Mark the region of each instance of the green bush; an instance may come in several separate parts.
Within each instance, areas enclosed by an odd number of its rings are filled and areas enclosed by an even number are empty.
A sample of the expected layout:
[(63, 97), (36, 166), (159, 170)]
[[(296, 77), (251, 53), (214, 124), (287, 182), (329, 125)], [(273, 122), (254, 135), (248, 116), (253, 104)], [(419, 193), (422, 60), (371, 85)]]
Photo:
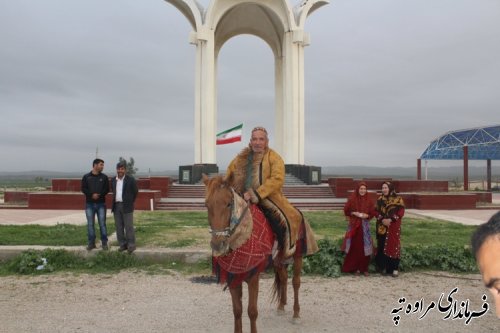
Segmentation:
[[(421, 269), (449, 271), (453, 272), (468, 273), (478, 272), (475, 260), (469, 247), (465, 246), (436, 244), (436, 245), (403, 247), (400, 266), (400, 271), (409, 271)], [(315, 274), (330, 277), (337, 277), (341, 275), (341, 268), (345, 255), (340, 249), (342, 240), (337, 240), (323, 239), (318, 241), (319, 251), (314, 255), (304, 258), (303, 265), (303, 272), (306, 274)], [(370, 266), (370, 270), (374, 270), (373, 262)]]
[(468, 246), (448, 245), (437, 244), (430, 246), (412, 246), (407, 248), (403, 247), (402, 252), (400, 268), (401, 270), (408, 271), (414, 269), (424, 269), (439, 270), (468, 273), (471, 272), (477, 272), (477, 267), (474, 256)]
[(311, 256), (304, 258), (303, 263), (303, 272), (307, 274), (313, 274), (322, 275), (328, 277), (336, 277), (340, 276), (344, 255), (340, 250), (342, 240), (333, 241), (329, 239), (322, 239), (318, 241), (319, 252)]
[(45, 249), (41, 251), (30, 249), (1, 265), (3, 273), (34, 274), (41, 274), (59, 271), (79, 271), (102, 272), (111, 272), (123, 269), (140, 266), (141, 264), (135, 256), (131, 256), (125, 253), (99, 251), (93, 256), (85, 258), (73, 253), (60, 249), (56, 250), (52, 249)]
[(115, 251), (98, 251), (96, 255), (87, 259), (85, 263), (85, 267), (94, 270), (98, 272), (117, 271), (128, 268), (140, 266), (141, 262), (137, 258), (126, 253), (122, 253)]
[(76, 255), (63, 250), (46, 249), (42, 251), (38, 251), (31, 249), (28, 250), (23, 252), (18, 256), (12, 259), (6, 263), (5, 268), (8, 272), (23, 274), (39, 274), (61, 270), (65, 270), (80, 267), (84, 259)]

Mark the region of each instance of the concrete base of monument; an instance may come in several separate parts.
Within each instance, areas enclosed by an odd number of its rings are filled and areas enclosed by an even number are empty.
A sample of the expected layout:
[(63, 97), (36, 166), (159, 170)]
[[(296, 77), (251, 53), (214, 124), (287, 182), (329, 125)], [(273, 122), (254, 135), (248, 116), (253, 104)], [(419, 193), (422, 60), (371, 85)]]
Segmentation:
[(202, 174), (206, 174), (209, 175), (214, 174), (218, 174), (219, 170), (218, 166), (215, 164), (194, 164), (192, 165), (187, 165), (179, 166), (179, 175), (178, 182), (181, 184), (196, 184), (200, 182), (202, 178)]
[(294, 164), (285, 164), (285, 173), (292, 175), (307, 185), (317, 185), (321, 183), (321, 167), (315, 166), (304, 165)]

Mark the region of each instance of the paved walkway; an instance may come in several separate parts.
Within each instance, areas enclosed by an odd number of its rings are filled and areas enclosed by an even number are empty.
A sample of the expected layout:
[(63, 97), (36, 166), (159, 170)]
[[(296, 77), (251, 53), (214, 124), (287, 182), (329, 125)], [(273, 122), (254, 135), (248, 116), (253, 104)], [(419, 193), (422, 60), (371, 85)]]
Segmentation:
[(487, 222), (491, 216), (495, 214), (499, 210), (495, 209), (487, 209), (465, 210), (424, 210), (408, 209), (405, 213), (420, 216), (429, 217), (433, 218), (468, 225), (478, 225)]
[(84, 210), (46, 210), (24, 209), (0, 209), (0, 225), (14, 224), (17, 225), (38, 224), (43, 225), (55, 225), (59, 223), (82, 225), (86, 224), (86, 219)]
[[(424, 210), (408, 209), (406, 213), (413, 214), (419, 216), (425, 216), (457, 223), (468, 225), (478, 225), (487, 222), (492, 215), (499, 211), (498, 209), (487, 209), (465, 210)], [(492, 203), (496, 205), (500, 205), (500, 193), (492, 193)]]

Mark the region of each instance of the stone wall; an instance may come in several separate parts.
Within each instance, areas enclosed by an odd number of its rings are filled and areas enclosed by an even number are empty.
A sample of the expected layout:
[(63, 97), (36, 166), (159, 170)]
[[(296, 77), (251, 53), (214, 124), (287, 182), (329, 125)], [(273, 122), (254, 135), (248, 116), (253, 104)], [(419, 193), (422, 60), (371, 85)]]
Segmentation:
[[(26, 203), (30, 209), (66, 209), (70, 210), (77, 209), (84, 209), (85, 205), (85, 198), (81, 191), (81, 178), (59, 179), (52, 179), (51, 191), (35, 192), (9, 191), (4, 194), (4, 203)], [(150, 210), (152, 205), (154, 210), (161, 198), (167, 197), (171, 181), (170, 177), (151, 177), (149, 178), (141, 178), (137, 179), (139, 191), (135, 206), (136, 210)], [(106, 201), (108, 208), (111, 208), (112, 198), (112, 192), (106, 196)]]
[(381, 194), (381, 184), (385, 181), (391, 181), (395, 186), (396, 190), (402, 197), (405, 203), (406, 208), (426, 210), (452, 209), (476, 209), (478, 202), (492, 203), (492, 196), (491, 192), (448, 192), (448, 181), (441, 180), (394, 180), (390, 178), (369, 178), (357, 180), (347, 177), (328, 178), (328, 183), (337, 198), (346, 198), (351, 195), (354, 190), (362, 180), (367, 186), (369, 195), (373, 198)]

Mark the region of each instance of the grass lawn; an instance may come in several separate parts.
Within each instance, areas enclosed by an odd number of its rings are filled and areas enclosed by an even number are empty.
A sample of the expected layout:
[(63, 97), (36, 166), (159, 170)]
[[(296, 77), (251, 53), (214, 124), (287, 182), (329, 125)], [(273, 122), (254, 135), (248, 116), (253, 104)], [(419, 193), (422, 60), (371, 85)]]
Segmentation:
[[(19, 226), (7, 225), (0, 226), (0, 245), (33, 245), (56, 246), (82, 246), (87, 244), (87, 229), (86, 225), (58, 224), (54, 226), (28, 225)], [(107, 226), (107, 231), (109, 235), (115, 232), (113, 220), (108, 219), (106, 224)], [(97, 240), (100, 240), (98, 223), (96, 223), (95, 231), (96, 229)]]
[(206, 212), (182, 212), (157, 211), (153, 212), (136, 212), (134, 222), (136, 233), (136, 241), (138, 247), (165, 247), (176, 248), (189, 246), (200, 247), (208, 247), (210, 236), (208, 232), (208, 221)]
[[(208, 232), (207, 212), (169, 212), (165, 211), (145, 212), (137, 211), (135, 215), (135, 223), (137, 243), (138, 247), (147, 247), (174, 248), (191, 247), (208, 248), (210, 236)], [(41, 226), (37, 225), (19, 226), (0, 226), (0, 245), (19, 245), (76, 246), (86, 244), (86, 226), (77, 226), (65, 224), (61, 224), (54, 226)], [(469, 245), (470, 237), (476, 226), (469, 226), (428, 218), (411, 218), (407, 217), (403, 219), (402, 232), (402, 242), (403, 246), (440, 244), (445, 245)], [(314, 212), (303, 212), (318, 238), (323, 238), (335, 240), (342, 238), (346, 230), (347, 223), (341, 211)], [(113, 217), (107, 219), (108, 235), (115, 231)], [(372, 220), (372, 233), (374, 233), (374, 220)], [(96, 222), (96, 232), (98, 236), (98, 226)]]
[[(402, 262), (403, 270), (420, 269), (432, 269), (470, 272), (476, 270), (476, 264), (467, 247), (470, 242), (470, 236), (476, 227), (463, 225), (429, 218), (413, 218), (407, 217), (403, 219), (402, 234), (403, 257)], [(88, 272), (93, 273), (106, 272), (110, 273), (124, 269), (136, 269), (155, 274), (170, 274), (174, 269), (176, 272), (210, 274), (210, 261), (204, 259), (195, 264), (189, 264), (171, 261), (159, 263), (139, 260), (135, 257), (115, 251), (97, 251), (95, 256), (84, 258), (63, 250), (46, 249), (42, 251), (26, 251), (16, 258), (5, 263), (0, 263), (0, 275), (17, 274), (42, 274), (54, 271)], [(155, 212), (135, 212), (137, 247), (178, 248), (195, 247), (209, 250), (209, 240), (207, 212), (173, 212), (157, 211)], [(321, 252), (304, 260), (304, 273), (328, 276), (339, 276), (343, 256), (338, 246), (345, 232), (347, 223), (341, 211), (330, 211), (326, 212), (303, 212), (320, 240)], [(59, 224), (55, 226), (30, 225), (26, 226), (0, 226), (0, 245), (82, 246), (86, 244), (86, 226), (77, 226), (66, 224)], [(42, 263), (42, 258), (46, 258), (50, 264), (44, 271), (37, 271), (36, 267)], [(114, 232), (114, 218), (109, 218), (107, 222), (109, 235)], [(98, 225), (95, 231), (98, 235)]]
[[(404, 217), (402, 225), (402, 236), (401, 241), (403, 246), (416, 245), (433, 245), (437, 243), (452, 245), (466, 245), (470, 244), (470, 238), (473, 232), (478, 227), (465, 225), (431, 218), (420, 217), (416, 218), (410, 217)], [(328, 212), (305, 212), (304, 214), (309, 221), (314, 231), (319, 238), (327, 238), (335, 240), (343, 237), (346, 230), (347, 222), (342, 212), (338, 211)], [(372, 235), (375, 241), (375, 219), (371, 219), (371, 226)]]

